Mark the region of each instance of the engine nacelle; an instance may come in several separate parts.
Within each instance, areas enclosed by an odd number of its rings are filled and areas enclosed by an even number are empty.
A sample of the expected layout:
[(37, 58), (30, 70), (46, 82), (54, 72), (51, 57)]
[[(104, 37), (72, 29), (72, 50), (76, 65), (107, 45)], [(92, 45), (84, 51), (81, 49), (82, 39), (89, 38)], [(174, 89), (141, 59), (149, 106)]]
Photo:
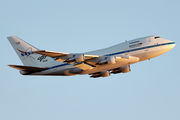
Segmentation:
[(83, 62), (85, 59), (84, 54), (75, 54), (73, 57), (69, 58), (66, 60), (64, 61), (67, 62)]
[(109, 56), (107, 57), (103, 60), (102, 60), (97, 63), (98, 65), (109, 64), (113, 64), (117, 63), (116, 58), (115, 56)]
[(106, 77), (110, 76), (110, 71), (102, 71), (101, 73), (102, 77)]
[(118, 73), (122, 73), (120, 72), (125, 73), (132, 71), (131, 70), (129, 65), (125, 66), (124, 66), (117, 69), (114, 69), (111, 73), (117, 74)]
[(121, 67), (121, 69), (122, 73), (126, 73), (131, 71), (130, 66), (131, 65), (129, 65)]
[(102, 71), (98, 73), (95, 73), (91, 76), (89, 76), (95, 78), (100, 77), (106, 77), (110, 76), (110, 71)]

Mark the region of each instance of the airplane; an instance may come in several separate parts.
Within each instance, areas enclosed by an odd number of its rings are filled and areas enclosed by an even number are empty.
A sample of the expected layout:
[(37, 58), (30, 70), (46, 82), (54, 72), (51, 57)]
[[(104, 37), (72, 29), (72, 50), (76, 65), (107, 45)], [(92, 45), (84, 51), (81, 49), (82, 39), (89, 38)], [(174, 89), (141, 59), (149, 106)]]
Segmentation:
[(130, 65), (132, 64), (153, 58), (163, 54), (169, 51), (175, 46), (175, 42), (162, 38), (158, 36), (152, 36), (144, 37), (124, 42), (110, 47), (98, 50), (88, 52), (84, 53), (69, 53), (59, 52), (44, 50), (40, 50), (34, 47), (26, 42), (15, 36), (7, 37), (12, 46), (24, 65), (7, 65), (18, 70), (20, 70), (21, 75), (37, 75), (58, 76), (62, 76), (83, 75), (88, 74), (91, 78), (106, 77), (110, 76), (111, 74), (126, 73), (131, 72)]

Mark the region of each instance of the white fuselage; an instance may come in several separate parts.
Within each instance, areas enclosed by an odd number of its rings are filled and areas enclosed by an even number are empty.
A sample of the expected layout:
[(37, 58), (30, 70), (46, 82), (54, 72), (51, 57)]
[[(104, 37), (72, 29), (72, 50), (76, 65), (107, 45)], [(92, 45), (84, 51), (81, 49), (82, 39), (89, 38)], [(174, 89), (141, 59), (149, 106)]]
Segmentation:
[(149, 36), (151, 37), (146, 37), (132, 40), (130, 41), (126, 41), (122, 43), (103, 49), (98, 50), (85, 53), (86, 54), (92, 55), (107, 56), (116, 56), (118, 57), (123, 55), (126, 56), (133, 56), (139, 58), (139, 59), (134, 62), (135, 61), (118, 62), (118, 60), (116, 64), (111, 64), (101, 65), (99, 66), (89, 70), (85, 70), (79, 73), (74, 72), (74, 73), (71, 71), (75, 71), (80, 68), (77, 68), (71, 64), (55, 61), (51, 64), (49, 64), (49, 66), (46, 70), (39, 72), (31, 74), (34, 75), (59, 75), (64, 76), (80, 74), (90, 74), (106, 70), (110, 70), (118, 68), (123, 66), (128, 65), (142, 61), (156, 57), (163, 54), (172, 49), (175, 45), (176, 44), (172, 41), (160, 38), (157, 36)]

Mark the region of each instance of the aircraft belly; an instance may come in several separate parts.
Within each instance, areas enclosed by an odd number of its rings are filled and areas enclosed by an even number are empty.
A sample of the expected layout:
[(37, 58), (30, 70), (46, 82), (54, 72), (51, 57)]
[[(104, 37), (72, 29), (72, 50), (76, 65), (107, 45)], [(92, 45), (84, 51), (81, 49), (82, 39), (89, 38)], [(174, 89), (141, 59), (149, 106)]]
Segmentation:
[(175, 46), (173, 45), (166, 45), (164, 46), (160, 46), (152, 48), (147, 48), (139, 51), (133, 52), (132, 51), (129, 55), (135, 56), (140, 58), (139, 62), (140, 61), (143, 61), (149, 59), (159, 56), (167, 52), (173, 48)]
[(56, 68), (54, 68), (40, 72), (38, 72), (30, 75), (47, 75), (62, 76), (66, 76), (75, 75), (81, 72), (81, 70), (80, 69), (75, 67), (71, 65), (69, 65), (65, 66)]
[(173, 48), (172, 46), (174, 45), (164, 45), (166, 46), (162, 46), (156, 47), (156, 49), (153, 48), (149, 49), (149, 50), (146, 54), (145, 52), (145, 56), (144, 54), (145, 58), (150, 59), (161, 55), (167, 52)]

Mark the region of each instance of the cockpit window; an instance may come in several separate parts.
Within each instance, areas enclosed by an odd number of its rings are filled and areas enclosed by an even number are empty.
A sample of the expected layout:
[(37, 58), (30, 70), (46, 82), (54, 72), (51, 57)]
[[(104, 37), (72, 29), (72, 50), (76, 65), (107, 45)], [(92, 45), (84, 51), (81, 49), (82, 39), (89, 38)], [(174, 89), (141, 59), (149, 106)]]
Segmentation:
[(159, 36), (155, 36), (154, 39), (161, 38)]

